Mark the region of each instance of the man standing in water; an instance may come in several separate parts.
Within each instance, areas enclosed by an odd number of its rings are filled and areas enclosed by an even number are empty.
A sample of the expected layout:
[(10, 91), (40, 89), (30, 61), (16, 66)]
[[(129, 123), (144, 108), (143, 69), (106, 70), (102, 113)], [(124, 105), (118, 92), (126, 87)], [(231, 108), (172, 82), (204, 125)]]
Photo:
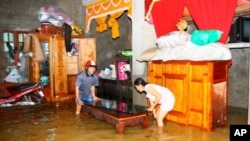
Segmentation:
[(96, 93), (96, 86), (100, 85), (99, 84), (99, 79), (97, 75), (95, 74), (97, 67), (95, 61), (91, 60), (88, 60), (85, 64), (85, 70), (81, 72), (77, 75), (75, 86), (76, 104), (76, 115), (79, 115), (81, 110), (82, 105), (84, 105), (84, 102), (92, 102), (100, 99), (95, 95)]

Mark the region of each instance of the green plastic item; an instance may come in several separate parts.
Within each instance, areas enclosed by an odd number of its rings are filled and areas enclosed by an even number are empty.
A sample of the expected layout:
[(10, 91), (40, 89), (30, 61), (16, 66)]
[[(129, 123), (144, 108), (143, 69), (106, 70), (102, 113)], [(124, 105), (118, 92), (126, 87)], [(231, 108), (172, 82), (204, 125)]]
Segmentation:
[(126, 51), (122, 51), (122, 55), (125, 56), (129, 57), (132, 56), (132, 51), (130, 50), (124, 50)]
[(215, 42), (217, 42), (220, 38), (222, 34), (222, 32), (218, 30), (194, 30), (192, 34), (191, 35), (191, 42), (195, 44), (200, 46)]

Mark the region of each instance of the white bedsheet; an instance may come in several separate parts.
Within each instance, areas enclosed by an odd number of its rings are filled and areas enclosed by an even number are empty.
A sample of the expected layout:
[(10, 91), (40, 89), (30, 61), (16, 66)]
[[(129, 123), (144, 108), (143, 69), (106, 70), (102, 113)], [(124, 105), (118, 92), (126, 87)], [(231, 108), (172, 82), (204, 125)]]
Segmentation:
[(186, 60), (197, 61), (216, 60), (231, 60), (232, 58), (230, 49), (228, 48), (226, 44), (218, 43), (220, 42), (212, 43), (203, 46), (199, 46), (194, 44), (190, 41), (189, 41), (184, 45), (172, 47), (168, 47), (159, 49), (158, 53), (151, 59), (154, 60), (160, 60), (164, 61), (173, 60)]

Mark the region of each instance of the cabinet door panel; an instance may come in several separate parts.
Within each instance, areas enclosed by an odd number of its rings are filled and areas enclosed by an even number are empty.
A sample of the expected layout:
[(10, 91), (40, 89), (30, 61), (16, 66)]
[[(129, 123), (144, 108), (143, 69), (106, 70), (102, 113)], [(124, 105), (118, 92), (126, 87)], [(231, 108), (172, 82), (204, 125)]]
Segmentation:
[(204, 95), (201, 94), (204, 92), (204, 87), (202, 81), (194, 81), (190, 83), (190, 87), (191, 86), (189, 90), (190, 94), (189, 93), (190, 97), (189, 107), (190, 105), (189, 112), (189, 124), (191, 124), (197, 126), (202, 126), (202, 123), (205, 103), (204, 99)]
[[(174, 93), (176, 100), (174, 108), (171, 112), (169, 112), (166, 118), (169, 120), (184, 124), (188, 124), (187, 119), (188, 93), (187, 95), (188, 87), (188, 81), (187, 70), (182, 67), (187, 65), (185, 64), (178, 65), (178, 64), (171, 66), (172, 63), (168, 64), (169, 63), (163, 63), (160, 61), (152, 61), (154, 62), (148, 64), (148, 82), (158, 84), (164, 86), (168, 88)], [(175, 74), (170, 74), (173, 73)]]
[(163, 85), (162, 72), (162, 62), (160, 61), (155, 61), (152, 63), (148, 63), (148, 82), (157, 84), (162, 85)]
[[(49, 85), (45, 87), (44, 92), (46, 100), (51, 98), (51, 92), (54, 91), (49, 88), (53, 85), (52, 73), (50, 73), (52, 69), (52, 65), (53, 64), (49, 63), (49, 66), (44, 66), (43, 61), (42, 63), (37, 61), (36, 56), (37, 58), (37, 55), (44, 53), (46, 59), (50, 62), (50, 60), (52, 60), (51, 54), (50, 52), (53, 45), (52, 38), (53, 35), (47, 34), (46, 35), (40, 34), (33, 34), (37, 37), (40, 44), (40, 46), (44, 52), (37, 52), (41, 50), (36, 47), (38, 47), (36, 38), (31, 38), (30, 51), (32, 52), (32, 56), (29, 60), (29, 70), (28, 70), (30, 74), (29, 77), (30, 82), (40, 82), (40, 80), (41, 76), (46, 74), (46, 76), (49, 75), (49, 79), (50, 81)], [(50, 74), (47, 74), (48, 73)]]
[(189, 99), (187, 91), (188, 89), (187, 80), (188, 82), (187, 75), (180, 75), (164, 74), (164, 80), (165, 84), (163, 85), (171, 90), (175, 96), (175, 104), (173, 110), (169, 112), (166, 118), (169, 120), (179, 122), (177, 123), (187, 124), (187, 117), (188, 97)]
[[(37, 42), (36, 42), (35, 38), (30, 38), (32, 39), (31, 42), (30, 50), (32, 53), (32, 58), (30, 58), (30, 61), (29, 72), (31, 72), (29, 79), (32, 82), (39, 82), (40, 80), (41, 75), (40, 72), (41, 70), (40, 65), (36, 58), (38, 58), (36, 57), (42, 54), (44, 54), (44, 52), (36, 52), (40, 50), (41, 49), (37, 49), (39, 46), (37, 46)], [(40, 47), (43, 48), (43, 44), (45, 43), (49, 43), (48, 46), (50, 47), (51, 40), (52, 36), (50, 35), (43, 36), (39, 34), (36, 34), (37, 38), (38, 37), (40, 44)]]
[(85, 68), (85, 64), (87, 60), (92, 60), (96, 61), (96, 39), (94, 38), (82, 38), (84, 39), (79, 39), (80, 43), (79, 52), (79, 71), (83, 71)]
[(74, 75), (78, 74), (78, 66), (77, 65), (79, 64), (75, 63), (68, 63), (67, 66), (67, 74), (70, 75)]
[(68, 80), (67, 84), (68, 82), (67, 86), (68, 84), (68, 94), (75, 94), (75, 89), (76, 75), (68, 75), (67, 78), (68, 76), (67, 80)]
[(212, 66), (208, 63), (204, 63), (196, 64), (194, 62), (190, 68), (190, 73), (189, 90), (189, 94), (190, 98), (189, 103), (189, 124), (192, 125), (200, 127), (209, 129), (211, 125), (212, 114), (211, 111), (211, 100), (212, 102), (211, 95), (211, 77), (209, 73), (207, 72), (212, 72)]
[(62, 37), (55, 37), (54, 39), (53, 58), (53, 62), (52, 60), (53, 65), (53, 69), (54, 79), (53, 78), (54, 84), (54, 95), (59, 95), (59, 96), (63, 94), (67, 94), (68, 91), (67, 90), (68, 86), (67, 88), (67, 64), (66, 66), (67, 61), (66, 54), (64, 38)]

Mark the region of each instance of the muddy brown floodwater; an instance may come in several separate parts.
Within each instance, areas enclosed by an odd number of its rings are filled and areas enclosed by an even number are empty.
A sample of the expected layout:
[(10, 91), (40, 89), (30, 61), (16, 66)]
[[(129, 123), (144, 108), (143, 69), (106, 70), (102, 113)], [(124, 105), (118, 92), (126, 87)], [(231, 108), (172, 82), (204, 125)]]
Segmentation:
[[(73, 100), (68, 100), (68, 101), (52, 103), (46, 103), (41, 105), (25, 106), (0, 107), (0, 141), (229, 141), (229, 127), (219, 128), (210, 132), (202, 130), (198, 128), (181, 125), (169, 121), (165, 121), (165, 126), (162, 128), (158, 128), (153, 118), (149, 116), (149, 124), (148, 128), (144, 129), (140, 126), (126, 127), (124, 134), (118, 134), (114, 126), (104, 121), (97, 119), (90, 115), (86, 116), (82, 114), (78, 116), (75, 115), (75, 104)], [(246, 110), (238, 109), (231, 109), (229, 113), (229, 122), (237, 123), (238, 122), (246, 123), (247, 114)]]

